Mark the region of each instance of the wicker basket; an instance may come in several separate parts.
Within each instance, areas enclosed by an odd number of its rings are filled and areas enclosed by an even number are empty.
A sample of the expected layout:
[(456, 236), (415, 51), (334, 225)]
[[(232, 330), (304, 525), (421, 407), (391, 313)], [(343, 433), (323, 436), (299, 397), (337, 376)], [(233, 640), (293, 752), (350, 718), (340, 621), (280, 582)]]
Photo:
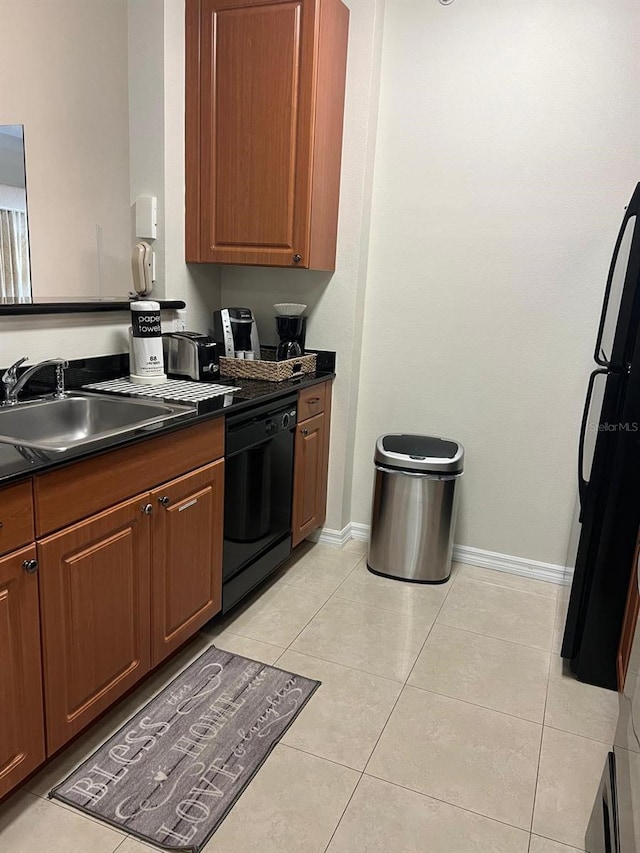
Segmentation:
[(303, 355), (295, 358), (278, 361), (264, 357), (270, 353), (262, 349), (262, 359), (249, 360), (224, 357), (220, 357), (220, 372), (221, 376), (237, 379), (252, 379), (273, 382), (280, 382), (303, 374), (315, 372), (316, 366), (317, 354)]

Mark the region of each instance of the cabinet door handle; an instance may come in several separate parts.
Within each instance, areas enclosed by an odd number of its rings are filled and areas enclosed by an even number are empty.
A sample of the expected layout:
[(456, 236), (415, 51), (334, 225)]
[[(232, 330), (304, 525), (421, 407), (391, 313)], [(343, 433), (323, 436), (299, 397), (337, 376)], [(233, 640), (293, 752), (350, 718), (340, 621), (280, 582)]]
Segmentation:
[(168, 506), (170, 502), (170, 498), (166, 495), (159, 498), (158, 497), (158, 502), (164, 507)]
[(313, 398), (312, 398), (307, 401), (309, 405), (311, 405), (320, 402), (320, 397), (315, 397)]
[(297, 254), (294, 254), (292, 259), (293, 261), (293, 263), (298, 263), (302, 260), (302, 256), (300, 254), (296, 253)]
[(38, 562), (35, 558), (30, 560), (24, 560), (22, 565), (25, 570), (26, 571), (31, 574), (36, 572), (38, 568)]
[(141, 512), (146, 515), (151, 515), (153, 511), (153, 505), (149, 503), (146, 504), (141, 506)]
[(303, 436), (307, 436), (308, 434), (308, 430), (307, 428), (303, 428), (301, 429), (301, 433)]

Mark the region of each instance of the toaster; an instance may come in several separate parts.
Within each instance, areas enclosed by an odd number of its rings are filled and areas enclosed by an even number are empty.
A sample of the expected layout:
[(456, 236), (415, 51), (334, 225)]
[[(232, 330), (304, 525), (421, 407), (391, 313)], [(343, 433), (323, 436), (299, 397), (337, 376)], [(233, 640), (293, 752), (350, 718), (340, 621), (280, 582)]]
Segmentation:
[(212, 381), (218, 378), (220, 373), (218, 349), (216, 342), (209, 336), (195, 332), (186, 331), (163, 333), (163, 348), (165, 368), (168, 375), (200, 381)]

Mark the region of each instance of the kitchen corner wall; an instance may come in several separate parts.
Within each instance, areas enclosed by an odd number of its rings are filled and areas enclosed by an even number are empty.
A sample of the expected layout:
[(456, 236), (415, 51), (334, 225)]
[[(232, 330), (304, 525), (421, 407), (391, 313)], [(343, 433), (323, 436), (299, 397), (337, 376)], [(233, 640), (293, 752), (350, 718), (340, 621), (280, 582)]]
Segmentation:
[(286, 301), (306, 303), (308, 307), (307, 346), (337, 351), (337, 379), (334, 383), (327, 516), (326, 527), (340, 530), (351, 521), (351, 496), (356, 415), (359, 385), (363, 314), (367, 275), (371, 198), (382, 28), (383, 0), (346, 0), (350, 13), (349, 40), (336, 272), (332, 274), (305, 270), (228, 267), (222, 267), (222, 305), (250, 306), (255, 312), (262, 342), (276, 342), (273, 304)]
[(457, 543), (552, 564), (564, 565), (576, 490), (578, 430), (608, 265), (623, 210), (640, 175), (639, 52), (640, 8), (634, 0), (458, 0), (445, 7), (435, 0), (387, 0), (356, 442), (352, 521), (368, 524), (375, 436), (388, 431), (418, 432), (456, 438), (467, 448)]

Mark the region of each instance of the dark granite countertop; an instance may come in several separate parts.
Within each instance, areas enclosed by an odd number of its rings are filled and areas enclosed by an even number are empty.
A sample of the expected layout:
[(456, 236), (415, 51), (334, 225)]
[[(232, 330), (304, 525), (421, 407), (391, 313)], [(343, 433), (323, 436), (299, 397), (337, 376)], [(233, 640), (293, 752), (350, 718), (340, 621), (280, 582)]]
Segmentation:
[[(44, 451), (22, 448), (0, 442), (0, 486), (57, 467), (121, 447), (141, 442), (152, 437), (178, 430), (205, 420), (236, 412), (286, 396), (303, 388), (334, 378), (335, 353), (324, 353), (318, 356), (318, 371), (278, 383), (243, 379), (219, 379), (215, 383), (239, 389), (226, 394), (193, 404), (193, 410), (180, 417), (167, 422), (88, 444), (62, 452)], [(128, 370), (128, 356), (109, 356), (71, 362), (67, 374), (67, 390), (77, 390), (87, 383), (124, 376)], [(53, 372), (49, 378), (43, 370), (44, 379), (40, 379), (40, 386), (32, 381), (25, 390), (43, 394), (53, 386)]]

